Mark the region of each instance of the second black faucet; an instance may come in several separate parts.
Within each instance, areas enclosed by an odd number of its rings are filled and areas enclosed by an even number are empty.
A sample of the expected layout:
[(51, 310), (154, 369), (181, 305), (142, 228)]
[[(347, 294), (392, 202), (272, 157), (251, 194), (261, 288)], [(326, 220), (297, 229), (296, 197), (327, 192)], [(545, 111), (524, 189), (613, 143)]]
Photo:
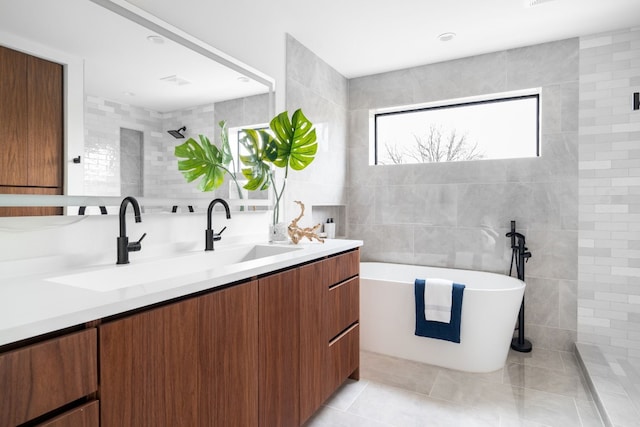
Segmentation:
[(227, 228), (225, 227), (218, 233), (214, 233), (212, 226), (212, 215), (214, 206), (219, 203), (222, 204), (226, 212), (226, 218), (230, 220), (231, 216), (230, 211), (228, 203), (224, 200), (219, 198), (215, 198), (217, 199), (212, 200), (208, 207), (207, 216), (207, 228), (205, 234), (205, 251), (210, 251), (214, 250), (214, 241), (220, 241), (222, 232)]

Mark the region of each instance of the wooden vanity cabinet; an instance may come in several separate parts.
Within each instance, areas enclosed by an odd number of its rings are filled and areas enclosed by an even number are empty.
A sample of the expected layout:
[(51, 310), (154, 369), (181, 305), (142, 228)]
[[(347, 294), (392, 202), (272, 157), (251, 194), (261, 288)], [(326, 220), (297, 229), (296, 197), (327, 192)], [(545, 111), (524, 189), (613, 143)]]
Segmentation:
[(102, 427), (181, 426), (256, 426), (258, 414), (258, 302), (257, 281), (252, 281), (174, 303), (100, 325), (101, 423)]
[[(96, 328), (80, 331), (0, 354), (0, 419), (0, 427), (6, 427), (19, 425), (42, 417), (57, 416), (57, 410), (82, 400), (90, 400), (98, 388), (97, 353), (97, 339)], [(97, 417), (86, 426), (98, 426)], [(76, 425), (78, 424), (65, 424), (50, 424), (55, 426)], [(48, 425), (44, 420), (41, 425)]]
[(299, 352), (300, 346), (299, 334), (300, 328), (299, 318), (300, 312), (299, 304), (300, 298), (299, 269), (293, 269), (267, 276), (259, 279), (259, 378), (259, 426), (267, 427), (278, 426), (300, 426), (299, 402), (300, 378)]
[(300, 291), (300, 420), (303, 424), (319, 409), (322, 404), (349, 376), (358, 380), (359, 356), (359, 249), (348, 252), (300, 267), (299, 287)]
[(50, 420), (35, 425), (35, 427), (99, 427), (99, 401), (92, 401), (88, 403), (67, 412)]
[(264, 427), (281, 426), (300, 426), (310, 418), (330, 395), (350, 376), (357, 378), (359, 363), (359, 278), (359, 250), (353, 250), (279, 273), (259, 278), (259, 320), (260, 360), (259, 379), (260, 414), (259, 425)]

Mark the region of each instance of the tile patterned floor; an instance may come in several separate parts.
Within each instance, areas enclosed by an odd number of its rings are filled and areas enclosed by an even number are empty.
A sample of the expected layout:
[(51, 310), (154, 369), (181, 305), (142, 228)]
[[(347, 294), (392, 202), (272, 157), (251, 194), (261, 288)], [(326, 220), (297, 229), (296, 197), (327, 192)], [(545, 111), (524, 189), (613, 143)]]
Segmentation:
[(603, 425), (576, 359), (572, 353), (535, 349), (532, 353), (526, 354), (511, 351), (504, 369), (486, 374), (475, 374), (460, 372), (367, 352), (361, 352), (361, 381), (347, 381), (307, 423), (305, 427), (388, 427), (459, 426), (524, 427), (599, 427)]

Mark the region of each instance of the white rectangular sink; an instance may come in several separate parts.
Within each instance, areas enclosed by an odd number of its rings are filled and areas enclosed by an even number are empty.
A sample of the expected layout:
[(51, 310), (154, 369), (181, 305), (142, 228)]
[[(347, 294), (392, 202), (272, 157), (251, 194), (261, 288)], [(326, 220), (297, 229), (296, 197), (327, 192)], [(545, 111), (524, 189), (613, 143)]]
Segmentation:
[(182, 255), (151, 261), (138, 261), (132, 260), (130, 264), (124, 265), (114, 265), (110, 267), (92, 271), (61, 276), (45, 279), (60, 284), (101, 292), (106, 292), (198, 272), (287, 253), (302, 249), (296, 246), (258, 245), (245, 245), (228, 248), (217, 249), (213, 251), (205, 251)]

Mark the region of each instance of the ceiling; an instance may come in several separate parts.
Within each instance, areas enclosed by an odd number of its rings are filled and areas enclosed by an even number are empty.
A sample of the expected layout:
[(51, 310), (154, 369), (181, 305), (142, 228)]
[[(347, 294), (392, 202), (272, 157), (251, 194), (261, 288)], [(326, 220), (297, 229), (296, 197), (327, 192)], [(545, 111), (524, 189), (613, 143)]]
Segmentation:
[[(284, 32), (289, 33), (346, 77), (350, 78), (506, 49), (640, 25), (640, 0), (543, 0), (533, 7), (528, 7), (528, 0), (326, 0), (319, 1), (299, 0), (180, 0), (131, 0), (134, 4), (238, 57), (260, 69), (260, 64), (253, 62), (262, 52), (282, 43)], [(458, 36), (445, 44), (436, 37), (446, 32), (454, 32)]]
[(253, 80), (245, 81), (240, 73), (165, 38), (161, 38), (161, 43), (153, 43), (148, 38), (158, 34), (87, 0), (22, 0), (18, 1), (0, 0), (0, 44), (20, 50), (29, 50), (15, 44), (15, 37), (46, 48), (51, 57), (41, 54), (38, 50), (38, 55), (60, 63), (54, 52), (62, 52), (67, 57), (78, 58), (84, 69), (84, 85), (86, 94), (147, 108), (157, 112), (166, 112), (268, 92), (268, 87)]

